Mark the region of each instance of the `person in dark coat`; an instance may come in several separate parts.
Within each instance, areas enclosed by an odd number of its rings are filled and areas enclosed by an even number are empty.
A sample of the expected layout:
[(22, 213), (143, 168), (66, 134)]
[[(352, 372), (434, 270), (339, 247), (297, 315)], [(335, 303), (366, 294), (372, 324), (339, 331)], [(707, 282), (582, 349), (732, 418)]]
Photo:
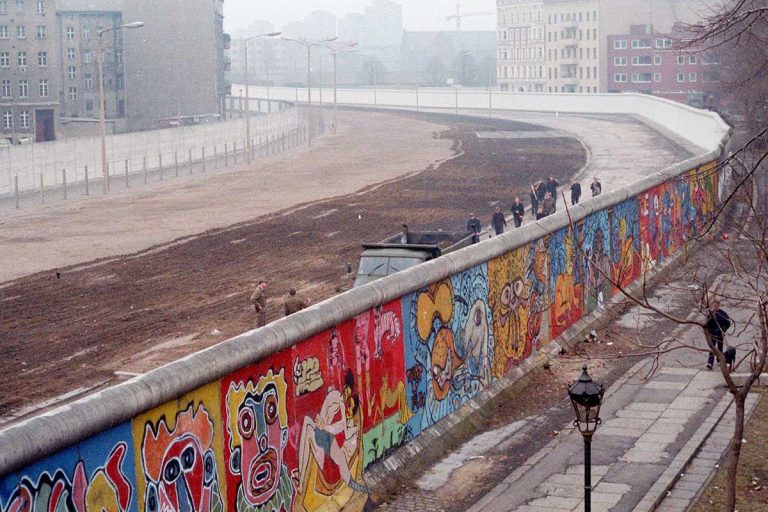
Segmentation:
[[(519, 197), (515, 197), (514, 202), (511, 209), (515, 226), (517, 229), (521, 226), (525, 212), (524, 206)], [(535, 213), (535, 211), (531, 213)]]
[(572, 205), (578, 205), (581, 194), (581, 187), (579, 181), (574, 181), (570, 188), (571, 196), (571, 201)]
[(547, 192), (542, 205), (544, 215), (547, 216), (552, 214), (556, 211), (555, 202), (555, 198), (548, 192)]
[(557, 191), (557, 187), (559, 183), (553, 176), (549, 176), (549, 177), (546, 183), (546, 192), (549, 192), (555, 201), (555, 208), (552, 212), (556, 211)]
[(602, 191), (602, 186), (600, 182), (597, 177), (594, 177), (592, 183), (590, 187), (592, 193), (592, 197), (595, 197), (600, 195)]
[(492, 217), (491, 223), (495, 232), (497, 236), (503, 233), (505, 228), (507, 224), (504, 214), (500, 211), (500, 207), (496, 207)]
[(545, 215), (543, 206), (539, 206), (536, 211), (535, 217), (537, 221), (545, 217), (547, 215)]
[(531, 203), (531, 214), (536, 217), (538, 210), (539, 206), (539, 202), (534, 185), (531, 185), (530, 199)]
[(467, 222), (467, 231), (473, 234), (472, 242), (477, 244), (480, 240), (480, 233), (482, 229), (480, 221), (476, 217), (474, 213), (470, 213), (470, 217)]
[[(724, 336), (727, 330), (730, 328), (732, 321), (728, 314), (724, 310), (720, 309), (720, 304), (719, 300), (715, 299), (708, 314), (705, 328), (710, 338), (720, 352), (723, 350)], [(707, 362), (707, 368), (712, 369), (715, 359), (715, 353), (710, 351)]]

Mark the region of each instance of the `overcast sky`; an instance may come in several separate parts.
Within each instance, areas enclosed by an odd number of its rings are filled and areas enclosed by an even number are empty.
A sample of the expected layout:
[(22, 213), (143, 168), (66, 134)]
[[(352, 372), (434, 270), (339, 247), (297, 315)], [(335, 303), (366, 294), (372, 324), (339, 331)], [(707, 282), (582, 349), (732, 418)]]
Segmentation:
[[(265, 19), (274, 23), (277, 30), (290, 21), (303, 19), (305, 15), (314, 10), (324, 10), (333, 12), (339, 17), (348, 12), (363, 12), (366, 6), (371, 4), (373, 0), (224, 0), (225, 28), (230, 33), (245, 27), (254, 19)], [(403, 7), (404, 29), (409, 30), (455, 30), (455, 20), (446, 21), (445, 17), (455, 13), (457, 0), (399, 0)], [(465, 18), (462, 22), (462, 28), (466, 30), (495, 30), (496, 18), (492, 15)], [(497, 0), (462, 0), (461, 9), (463, 13), (486, 12), (495, 12)]]

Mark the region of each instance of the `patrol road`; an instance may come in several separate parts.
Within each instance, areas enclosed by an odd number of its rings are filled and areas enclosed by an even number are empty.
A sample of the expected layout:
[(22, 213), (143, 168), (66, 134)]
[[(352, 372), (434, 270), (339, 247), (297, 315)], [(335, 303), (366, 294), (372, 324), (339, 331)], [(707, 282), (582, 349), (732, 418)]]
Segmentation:
[[(4, 326), (0, 348), (0, 368), (7, 376), (0, 388), (0, 413), (7, 422), (67, 393), (67, 399), (147, 370), (252, 328), (255, 315), (247, 300), (258, 277), (271, 281), (268, 319), (279, 317), (289, 286), (314, 302), (330, 296), (342, 285), (344, 264), (357, 260), (360, 242), (383, 239), (406, 221), (414, 228), (462, 229), (471, 210), (487, 223), (498, 200), (506, 212), (513, 196), (526, 190), (532, 178), (552, 174), (564, 185), (587, 161), (581, 142), (568, 138), (477, 138), (476, 132), (538, 130), (542, 128), (515, 122), (428, 115), (373, 114), (366, 112), (342, 114), (339, 135), (319, 139), (314, 148), (229, 173), (226, 185), (220, 176), (194, 179), (180, 186), (169, 183), (144, 191), (19, 214), (4, 220), (5, 245), (23, 272), (43, 271), (8, 282), (0, 290), (0, 325)], [(627, 164), (628, 176), (652, 172), (686, 157), (687, 153), (636, 121), (583, 120), (582, 128), (631, 130), (632, 144), (624, 140), (613, 165)], [(655, 159), (643, 168), (627, 146), (655, 150)]]

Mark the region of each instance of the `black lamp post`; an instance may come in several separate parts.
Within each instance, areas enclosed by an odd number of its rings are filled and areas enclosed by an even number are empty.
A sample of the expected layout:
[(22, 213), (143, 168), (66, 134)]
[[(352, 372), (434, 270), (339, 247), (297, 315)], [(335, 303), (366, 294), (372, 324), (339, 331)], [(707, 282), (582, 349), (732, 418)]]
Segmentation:
[(599, 414), (603, 396), (605, 391), (602, 385), (594, 381), (587, 372), (586, 364), (582, 369), (582, 373), (578, 380), (569, 388), (568, 393), (576, 415), (574, 424), (582, 434), (584, 440), (585, 450), (584, 463), (585, 512), (591, 512), (591, 438), (597, 427), (601, 422)]

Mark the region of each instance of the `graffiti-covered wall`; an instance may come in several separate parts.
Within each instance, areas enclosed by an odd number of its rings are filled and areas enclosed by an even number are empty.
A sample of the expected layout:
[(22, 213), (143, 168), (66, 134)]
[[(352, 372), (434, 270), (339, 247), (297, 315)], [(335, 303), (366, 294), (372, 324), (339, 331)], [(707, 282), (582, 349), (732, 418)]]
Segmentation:
[[(147, 511), (151, 512), (302, 511), (362, 510), (368, 498), (365, 470), (452, 413), (586, 315), (600, 309), (623, 286), (637, 279), (644, 270), (675, 254), (698, 231), (717, 204), (718, 179), (716, 162), (709, 162), (600, 209), (586, 210), (573, 225), (561, 222), (558, 229), (520, 245), (512, 232), (504, 236), (511, 250), (341, 321), (333, 326), (163, 404), (0, 479), (0, 511), (102, 512)], [(301, 313), (282, 324), (301, 327)], [(487, 242), (466, 250), (481, 254)], [(340, 305), (353, 294), (332, 299)], [(320, 313), (332, 305), (315, 306)]]

